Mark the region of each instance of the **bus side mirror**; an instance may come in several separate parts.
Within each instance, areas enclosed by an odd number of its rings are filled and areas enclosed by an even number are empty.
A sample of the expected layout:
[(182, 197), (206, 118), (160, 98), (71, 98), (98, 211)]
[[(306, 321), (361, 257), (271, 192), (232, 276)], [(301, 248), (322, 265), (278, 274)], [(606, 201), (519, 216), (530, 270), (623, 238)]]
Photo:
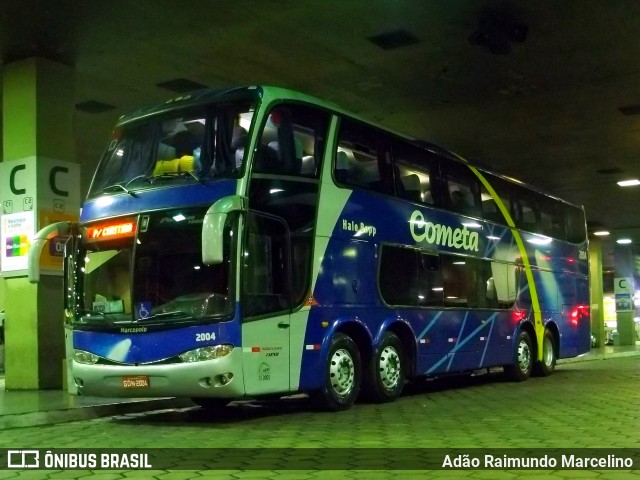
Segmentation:
[(213, 265), (222, 263), (223, 259), (223, 239), (225, 223), (229, 213), (236, 211), (246, 211), (246, 198), (238, 195), (233, 195), (221, 199), (215, 202), (208, 210), (204, 217), (202, 231), (202, 260), (204, 265)]
[(40, 255), (46, 243), (51, 239), (58, 236), (67, 235), (71, 233), (71, 222), (59, 222), (47, 226), (43, 228), (35, 234), (31, 242), (28, 254), (28, 279), (30, 283), (38, 283), (40, 278)]

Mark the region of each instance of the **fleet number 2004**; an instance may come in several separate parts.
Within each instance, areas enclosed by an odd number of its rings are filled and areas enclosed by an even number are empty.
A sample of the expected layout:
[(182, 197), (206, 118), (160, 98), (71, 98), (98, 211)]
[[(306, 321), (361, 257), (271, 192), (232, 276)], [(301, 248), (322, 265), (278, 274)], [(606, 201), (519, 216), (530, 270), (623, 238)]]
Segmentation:
[(217, 335), (213, 332), (207, 332), (205, 333), (197, 333), (196, 336), (195, 341), (197, 342), (201, 342), (215, 340)]

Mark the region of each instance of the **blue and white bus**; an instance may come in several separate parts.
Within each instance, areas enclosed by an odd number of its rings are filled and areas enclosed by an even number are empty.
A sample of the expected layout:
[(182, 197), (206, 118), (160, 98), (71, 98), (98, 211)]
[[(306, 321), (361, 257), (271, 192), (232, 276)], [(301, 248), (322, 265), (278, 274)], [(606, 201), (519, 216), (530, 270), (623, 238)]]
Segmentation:
[[(240, 398), (308, 392), (331, 410), (348, 409), (358, 397), (382, 403), (398, 398), (407, 380), (498, 367), (514, 380), (553, 373), (557, 359), (582, 354), (590, 349), (588, 250), (584, 209), (535, 190), (517, 181), (484, 170), (435, 145), (413, 140), (373, 125), (319, 99), (282, 88), (253, 86), (244, 88), (199, 91), (120, 118), (96, 172), (77, 224), (60, 223), (39, 231), (32, 245), (33, 259), (48, 237), (69, 235), (65, 256), (65, 313), (73, 328), (73, 378), (81, 394), (114, 397), (188, 397), (204, 407), (214, 408)], [(38, 280), (37, 262), (32, 262), (30, 276)]]

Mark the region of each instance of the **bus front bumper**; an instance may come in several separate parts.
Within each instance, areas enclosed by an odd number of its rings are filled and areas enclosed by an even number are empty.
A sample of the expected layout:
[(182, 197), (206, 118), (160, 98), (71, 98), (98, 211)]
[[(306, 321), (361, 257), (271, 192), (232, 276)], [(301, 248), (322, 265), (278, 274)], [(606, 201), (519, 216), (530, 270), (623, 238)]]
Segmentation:
[(218, 359), (187, 363), (128, 365), (114, 365), (86, 364), (73, 361), (73, 376), (80, 395), (121, 398), (184, 397), (240, 398), (245, 395), (242, 368), (242, 349), (236, 349), (227, 356)]

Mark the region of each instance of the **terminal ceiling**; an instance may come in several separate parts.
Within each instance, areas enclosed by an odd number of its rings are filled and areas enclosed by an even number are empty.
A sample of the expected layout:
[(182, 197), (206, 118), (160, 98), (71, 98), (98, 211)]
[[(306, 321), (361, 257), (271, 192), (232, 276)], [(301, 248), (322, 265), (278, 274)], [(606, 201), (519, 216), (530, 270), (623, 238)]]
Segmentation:
[(639, 188), (620, 189), (616, 181), (640, 176), (640, 1), (550, 0), (525, 1), (449, 0), (326, 0), (319, 2), (292, 0), (179, 1), (5, 0), (0, 5), (0, 42), (3, 64), (35, 55), (69, 65), (75, 70), (76, 107), (74, 125), (78, 158), (83, 166), (83, 193), (114, 122), (122, 113), (178, 95), (160, 85), (179, 78), (210, 87), (266, 83), (290, 87), (321, 97), (394, 130), (432, 141), (491, 169), (520, 179), (585, 207), (590, 228), (601, 226), (613, 232), (609, 243), (619, 235), (632, 235), (640, 245)]

